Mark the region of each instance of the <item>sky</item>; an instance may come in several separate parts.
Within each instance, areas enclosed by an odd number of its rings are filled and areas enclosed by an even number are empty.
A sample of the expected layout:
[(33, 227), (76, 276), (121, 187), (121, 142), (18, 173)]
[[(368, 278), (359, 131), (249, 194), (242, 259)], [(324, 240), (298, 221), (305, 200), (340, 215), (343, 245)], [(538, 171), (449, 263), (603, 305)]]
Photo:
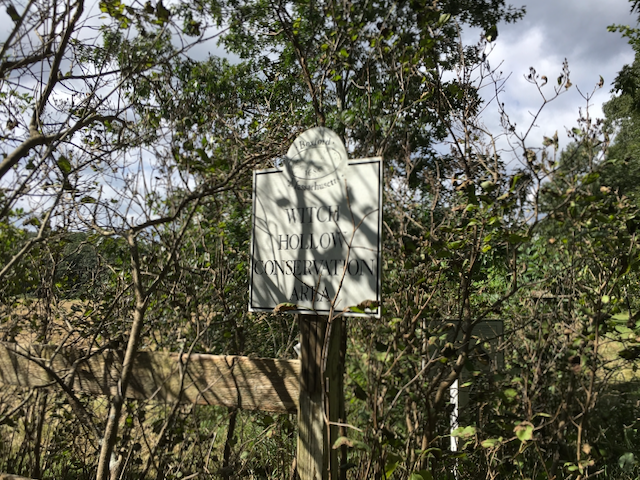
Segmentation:
[[(595, 92), (589, 103), (591, 116), (602, 117), (602, 103), (611, 98), (611, 83), (624, 64), (633, 62), (633, 51), (619, 33), (606, 31), (610, 24), (635, 24), (636, 15), (630, 15), (630, 2), (626, 0), (506, 0), (508, 4), (518, 7), (525, 6), (527, 11), (524, 19), (514, 24), (499, 25), (499, 34), (489, 59), (493, 68), (499, 66), (504, 75), (510, 75), (501, 98), (511, 119), (516, 122), (519, 130), (531, 123), (531, 112), (537, 111), (543, 100), (534, 86), (530, 85), (524, 78), (533, 66), (540, 75), (546, 75), (550, 80), (542, 92), (552, 94), (553, 80), (560, 74), (564, 58), (568, 61), (573, 87), (559, 98), (546, 106), (531, 135), (532, 145), (542, 142), (542, 136), (551, 136), (558, 130), (561, 147), (569, 143), (564, 129), (575, 126), (579, 108), (588, 105), (577, 90), (590, 94), (602, 75), (605, 81), (604, 87)], [(496, 108), (489, 108), (482, 118), (491, 132), (499, 131), (499, 115)], [(205, 56), (209, 53), (223, 54), (214, 41), (197, 48), (193, 53), (197, 56)], [(10, 25), (4, 8), (0, 8), (0, 39), (9, 33), (1, 25)], [(480, 31), (467, 32), (466, 40), (474, 42), (478, 40)]]
[[(549, 82), (543, 89), (543, 93), (551, 96), (556, 79), (561, 72), (564, 59), (568, 62), (572, 87), (556, 100), (546, 105), (532, 132), (532, 147), (539, 146), (543, 135), (551, 137), (557, 129), (561, 147), (569, 142), (565, 128), (575, 127), (579, 108), (585, 109), (587, 102), (579, 93), (591, 94), (602, 75), (605, 85), (596, 91), (589, 101), (589, 112), (592, 117), (602, 117), (602, 104), (611, 98), (611, 85), (622, 66), (633, 61), (633, 50), (619, 32), (608, 32), (607, 27), (613, 24), (636, 25), (636, 15), (631, 13), (629, 0), (513, 0), (506, 2), (516, 6), (526, 6), (527, 12), (523, 20), (513, 24), (499, 26), (499, 34), (489, 58), (493, 68), (501, 62), (500, 69), (504, 75), (510, 75), (501, 98), (511, 119), (517, 123), (517, 130), (522, 131), (524, 126), (531, 123), (532, 113), (537, 111), (543, 101), (536, 88), (524, 79), (533, 66), (539, 75), (548, 76)], [(484, 115), (484, 121), (492, 131), (500, 125), (497, 110), (489, 108)]]

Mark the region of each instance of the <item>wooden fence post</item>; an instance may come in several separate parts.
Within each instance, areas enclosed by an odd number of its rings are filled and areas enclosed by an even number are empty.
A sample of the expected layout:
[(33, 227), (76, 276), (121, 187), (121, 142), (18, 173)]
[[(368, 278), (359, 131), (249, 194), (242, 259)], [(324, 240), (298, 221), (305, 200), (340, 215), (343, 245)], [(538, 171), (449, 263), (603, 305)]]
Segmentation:
[(336, 480), (341, 477), (338, 450), (331, 448), (342, 432), (338, 424), (345, 423), (345, 411), (343, 385), (345, 341), (343, 331), (343, 318), (333, 319), (328, 343), (326, 364), (323, 369), (323, 353), (327, 332), (328, 322), (326, 316), (298, 315), (300, 331), (301, 355), (300, 389), (298, 418), (297, 469), (300, 480)]

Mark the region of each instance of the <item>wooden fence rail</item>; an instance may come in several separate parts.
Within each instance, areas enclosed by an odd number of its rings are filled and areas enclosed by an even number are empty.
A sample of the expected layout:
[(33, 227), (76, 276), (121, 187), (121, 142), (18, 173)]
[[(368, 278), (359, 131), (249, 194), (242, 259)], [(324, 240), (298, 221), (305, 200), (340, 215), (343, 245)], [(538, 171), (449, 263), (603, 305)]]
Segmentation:
[(11, 474), (4, 473), (0, 473), (0, 480), (35, 480), (30, 478), (29, 478)]
[[(185, 354), (141, 351), (136, 355), (133, 378), (125, 396), (129, 398), (156, 401), (204, 404), (281, 413), (296, 413), (299, 399), (299, 385), (300, 361), (199, 354)], [(122, 368), (123, 353), (115, 350), (105, 350), (89, 353), (71, 348), (58, 348), (54, 346), (28, 345), (0, 342), (0, 383), (31, 388), (53, 386), (61, 380), (74, 391), (98, 395), (111, 395), (115, 393)]]

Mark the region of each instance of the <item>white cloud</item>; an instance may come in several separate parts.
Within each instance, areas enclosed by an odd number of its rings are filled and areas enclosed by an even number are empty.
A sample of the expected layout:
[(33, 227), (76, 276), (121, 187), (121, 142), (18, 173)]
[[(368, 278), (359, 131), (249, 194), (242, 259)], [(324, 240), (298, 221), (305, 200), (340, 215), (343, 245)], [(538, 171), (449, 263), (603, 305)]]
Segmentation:
[[(612, 24), (635, 24), (635, 17), (630, 15), (630, 3), (626, 0), (537, 0), (527, 5), (527, 14), (523, 20), (514, 24), (500, 26), (499, 35), (489, 59), (494, 67), (501, 63), (499, 70), (510, 77), (506, 83), (501, 98), (512, 121), (517, 122), (517, 132), (523, 132), (531, 123), (534, 115), (545, 101), (535, 86), (528, 82), (525, 77), (530, 73), (530, 67), (534, 67), (538, 75), (548, 76), (548, 84), (541, 90), (547, 99), (553, 97), (553, 89), (561, 72), (564, 59), (568, 61), (572, 87), (546, 106), (536, 121), (529, 138), (531, 147), (541, 146), (542, 136), (551, 136), (558, 130), (561, 148), (570, 141), (565, 134), (565, 127), (570, 128), (576, 125), (580, 109), (585, 110), (587, 102), (580, 93), (590, 96), (589, 113), (591, 117), (603, 117), (602, 104), (611, 98), (611, 83), (624, 64), (633, 61), (633, 50), (619, 34), (608, 32), (606, 27)], [(486, 111), (483, 119), (493, 133), (500, 131), (498, 109), (494, 106)], [(593, 91), (601, 76), (605, 79), (603, 88)], [(516, 2), (517, 7), (523, 2)]]

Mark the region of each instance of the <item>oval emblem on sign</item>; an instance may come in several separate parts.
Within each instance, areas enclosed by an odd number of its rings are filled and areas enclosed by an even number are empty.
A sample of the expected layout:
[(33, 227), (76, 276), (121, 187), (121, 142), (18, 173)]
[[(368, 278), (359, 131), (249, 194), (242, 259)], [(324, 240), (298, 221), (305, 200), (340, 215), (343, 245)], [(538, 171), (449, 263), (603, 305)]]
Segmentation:
[(346, 149), (341, 139), (336, 133), (325, 127), (315, 127), (306, 131), (295, 140), (289, 149), (285, 161), (285, 171), (298, 182), (321, 180), (333, 175), (342, 176), (348, 160)]

